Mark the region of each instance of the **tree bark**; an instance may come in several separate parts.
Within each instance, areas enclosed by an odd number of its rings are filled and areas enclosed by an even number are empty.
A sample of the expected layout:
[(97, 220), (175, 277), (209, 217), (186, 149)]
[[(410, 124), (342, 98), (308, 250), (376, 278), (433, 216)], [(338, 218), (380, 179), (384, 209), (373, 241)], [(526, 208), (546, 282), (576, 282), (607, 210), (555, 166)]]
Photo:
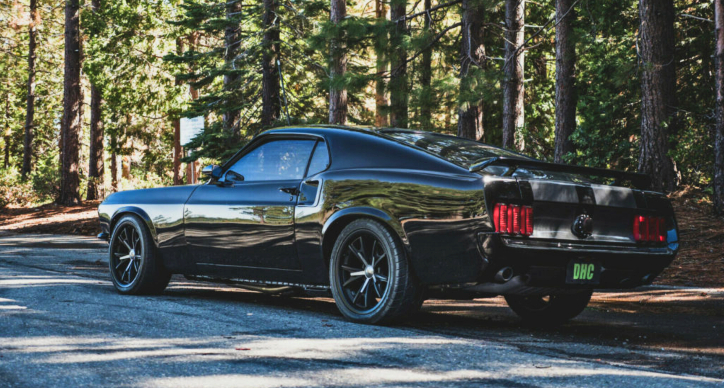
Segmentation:
[(80, 76), (81, 62), (80, 22), (79, 5), (79, 0), (66, 0), (65, 9), (65, 57), (64, 80), (64, 116), (62, 128), (63, 136), (63, 159), (60, 194), (58, 203), (64, 205), (75, 205), (81, 202), (79, 191), (79, 137), (81, 126), (81, 106), (82, 102)]
[[(4, 113), (5, 117), (4, 140), (4, 169), (8, 169), (10, 161), (10, 144), (11, 140), (10, 131), (10, 96), (9, 91), (6, 95), (5, 104), (5, 111)], [(9, 86), (9, 77), (8, 79), (8, 88)]]
[[(375, 126), (380, 127), (385, 127), (389, 125), (388, 113), (388, 102), (386, 96), (386, 83), (383, 77), (388, 67), (386, 52), (389, 41), (387, 32), (377, 37), (375, 44), (377, 78), (375, 88), (375, 99), (376, 103), (375, 120)], [(383, 0), (375, 0), (375, 15), (378, 20), (387, 18), (387, 12), (385, 4)]]
[(111, 176), (111, 188), (112, 192), (118, 192), (118, 177), (117, 154), (117, 150), (116, 152), (117, 144), (116, 134), (111, 134), (110, 139), (111, 156), (110, 160)]
[(391, 60), (390, 91), (390, 126), (400, 128), (406, 128), (408, 124), (408, 95), (407, 72), (407, 52), (403, 45), (403, 38), (408, 33), (406, 23), (404, 19), (406, 15), (406, 0), (390, 0), (391, 19), (395, 25), (390, 38), (392, 51)]
[(571, 8), (574, 0), (556, 0), (556, 108), (554, 161), (562, 164), (564, 155), (574, 151), (574, 144), (569, 138), (576, 128), (576, 112), (577, 98), (575, 82), (575, 72), (576, 60), (575, 41), (573, 37), (573, 24), (575, 20), (575, 11)]
[(675, 189), (677, 182), (673, 161), (668, 155), (670, 147), (669, 135), (675, 132), (676, 121), (675, 114), (676, 98), (675, 100), (674, 15), (673, 0), (640, 0), (639, 7), (641, 22), (640, 34), (641, 38), (640, 53), (643, 71), (641, 78), (642, 82), (642, 115), (640, 148), (639, 171), (651, 175), (654, 189), (671, 191)]
[(37, 32), (35, 24), (37, 8), (37, 0), (30, 0), (30, 22), (28, 28), (28, 39), (29, 39), (27, 60), (28, 64), (26, 119), (24, 135), (23, 158), (23, 163), (21, 171), (22, 180), (26, 179), (32, 168), (33, 139), (34, 135), (34, 110), (36, 77), (36, 34)]
[[(346, 46), (343, 39), (332, 39), (330, 44), (331, 50), (331, 79), (329, 113), (329, 124), (336, 124), (345, 125), (347, 121), (348, 104), (346, 87), (341, 86), (342, 80), (347, 68)], [(343, 21), (346, 16), (346, 0), (331, 0), (330, 7), (330, 16), (331, 22), (338, 25)]]
[(524, 111), (523, 107), (524, 99), (524, 51), (523, 47), (524, 41), (524, 18), (525, 4), (524, 0), (506, 0), (506, 9), (505, 56), (506, 54), (503, 106), (503, 147), (508, 148), (516, 147), (521, 151), (525, 146), (521, 139), (516, 145), (516, 132), (524, 126)]
[[(226, 3), (226, 17), (228, 22), (236, 20), (235, 24), (230, 23), (225, 29), (225, 42), (226, 48), (224, 58), (227, 72), (231, 71), (235, 68), (234, 61), (238, 55), (240, 47), (241, 34), (240, 19), (238, 15), (242, 12), (242, 1), (230, 1)], [(231, 109), (225, 111), (222, 115), (224, 130), (228, 132), (234, 142), (238, 142), (241, 138), (239, 121), (240, 119), (240, 109)], [(231, 95), (234, 89), (239, 87), (240, 74), (224, 74), (224, 89), (226, 92), (227, 104), (232, 104)], [(226, 109), (230, 109), (227, 105)]]
[(715, 212), (719, 215), (724, 215), (724, 0), (714, 0), (715, 10), (716, 62), (716, 124), (714, 140), (715, 151), (714, 172), (714, 198)]
[(280, 118), (280, 86), (279, 71), (276, 63), (279, 55), (279, 44), (280, 36), (276, 17), (276, 13), (278, 6), (277, 0), (263, 0), (264, 9), (263, 24), (265, 31), (263, 38), (263, 43), (264, 51), (262, 61), (262, 112), (261, 123), (262, 127), (271, 127)]
[[(180, 141), (180, 118), (177, 114), (173, 121), (174, 133), (173, 170), (173, 185), (181, 185), (183, 184), (181, 176), (181, 155), (182, 151)], [(183, 42), (180, 37), (176, 39), (176, 51), (179, 56), (183, 54)], [(176, 86), (180, 86), (184, 83), (180, 79), (176, 78), (175, 83)]]
[(485, 14), (485, 8), (481, 2), (473, 0), (463, 0), (462, 5), (463, 10), (462, 19), (461, 60), (460, 79), (460, 94), (462, 99), (458, 113), (458, 136), (475, 140), (481, 140), (483, 136), (483, 103), (482, 96), (475, 96), (476, 101), (469, 101), (475, 81), (469, 76), (470, 68), (476, 66), (484, 68), (485, 62), (484, 28)]
[[(94, 84), (91, 87), (90, 117), (89, 160), (88, 180), (86, 200), (98, 200), (104, 197), (104, 131), (101, 114), (102, 93), (98, 86)], [(92, 0), (91, 4), (94, 12), (98, 12), (101, 5), (101, 0)]]
[[(420, 85), (421, 89), (419, 106), (420, 110), (419, 119), (421, 129), (427, 130), (432, 128), (432, 108), (435, 103), (431, 88), (432, 72), (432, 48), (427, 48), (422, 54), (420, 76)], [(429, 12), (424, 15), (423, 30), (430, 37), (432, 32), (431, 25), (431, 15)], [(432, 7), (431, 0), (424, 0), (424, 9), (428, 10)]]
[(95, 85), (91, 85), (90, 121), (90, 134), (88, 182), (86, 200), (97, 200), (104, 198), (104, 130), (101, 115), (101, 108), (102, 98), (101, 91)]

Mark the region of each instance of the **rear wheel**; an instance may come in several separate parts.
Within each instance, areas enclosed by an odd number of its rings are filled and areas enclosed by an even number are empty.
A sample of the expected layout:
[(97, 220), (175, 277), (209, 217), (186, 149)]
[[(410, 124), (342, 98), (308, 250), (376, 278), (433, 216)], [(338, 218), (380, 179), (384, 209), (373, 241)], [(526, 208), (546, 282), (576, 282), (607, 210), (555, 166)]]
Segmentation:
[(138, 217), (131, 215), (126, 215), (116, 223), (110, 240), (109, 251), (109, 267), (112, 280), (117, 291), (123, 294), (153, 294), (162, 292), (168, 285), (171, 275), (163, 266), (155, 251), (150, 233), (145, 225)]
[(367, 219), (358, 219), (347, 225), (336, 240), (332, 253), (330, 265), (330, 282), (333, 295), (339, 310), (348, 320), (361, 323), (381, 323), (393, 321), (419, 308), (420, 291), (411, 271), (403, 248), (394, 236), (380, 223)]
[(527, 323), (542, 326), (558, 325), (566, 322), (580, 314), (588, 304), (592, 295), (593, 290), (587, 290), (576, 293), (559, 295), (531, 296), (525, 296), (509, 295), (505, 296), (506, 301), (511, 309)]

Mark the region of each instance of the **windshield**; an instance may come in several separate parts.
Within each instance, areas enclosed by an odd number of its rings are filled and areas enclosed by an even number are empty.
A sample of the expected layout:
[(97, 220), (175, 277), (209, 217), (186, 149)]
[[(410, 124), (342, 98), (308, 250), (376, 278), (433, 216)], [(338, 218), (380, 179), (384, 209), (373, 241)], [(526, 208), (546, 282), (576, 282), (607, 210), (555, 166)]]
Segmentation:
[(523, 155), (467, 139), (446, 135), (427, 132), (397, 131), (392, 130), (390, 131), (382, 131), (382, 133), (395, 139), (419, 148), (459, 165), (463, 166), (467, 168), (476, 162), (493, 157), (504, 156), (520, 158), (528, 158)]

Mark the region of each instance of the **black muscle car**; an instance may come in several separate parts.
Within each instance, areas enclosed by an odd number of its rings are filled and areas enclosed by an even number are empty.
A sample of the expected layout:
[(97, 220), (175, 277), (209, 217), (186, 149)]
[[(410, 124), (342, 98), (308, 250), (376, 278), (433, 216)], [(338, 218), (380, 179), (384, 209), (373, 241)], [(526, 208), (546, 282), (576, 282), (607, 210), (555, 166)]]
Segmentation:
[(261, 292), (331, 294), (342, 314), (351, 321), (372, 323), (392, 321), (418, 309), (426, 298), (478, 298), (504, 295), (510, 307), (523, 319), (542, 324), (560, 323), (578, 315), (589, 302), (593, 289), (623, 289), (648, 284), (673, 260), (678, 250), (678, 231), (672, 208), (664, 194), (647, 190), (650, 181), (645, 175), (543, 162), (511, 151), (452, 136), (412, 130), (316, 126), (278, 128), (261, 133), (222, 166), (209, 166), (203, 170), (209, 179), (205, 184), (119, 192), (108, 197), (99, 207), (102, 237), (109, 240), (110, 275), (118, 291), (125, 294), (160, 293), (175, 273), (194, 279), (231, 282)]

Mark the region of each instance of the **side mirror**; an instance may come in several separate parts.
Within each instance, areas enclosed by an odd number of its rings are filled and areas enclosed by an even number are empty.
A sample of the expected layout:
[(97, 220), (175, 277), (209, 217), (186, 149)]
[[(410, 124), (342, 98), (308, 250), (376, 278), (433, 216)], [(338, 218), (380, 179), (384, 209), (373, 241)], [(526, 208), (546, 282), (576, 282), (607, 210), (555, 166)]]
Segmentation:
[(216, 165), (207, 165), (209, 166), (205, 166), (202, 170), (202, 174), (207, 177), (209, 177), (214, 180), (219, 180), (222, 176), (222, 170), (220, 166)]

